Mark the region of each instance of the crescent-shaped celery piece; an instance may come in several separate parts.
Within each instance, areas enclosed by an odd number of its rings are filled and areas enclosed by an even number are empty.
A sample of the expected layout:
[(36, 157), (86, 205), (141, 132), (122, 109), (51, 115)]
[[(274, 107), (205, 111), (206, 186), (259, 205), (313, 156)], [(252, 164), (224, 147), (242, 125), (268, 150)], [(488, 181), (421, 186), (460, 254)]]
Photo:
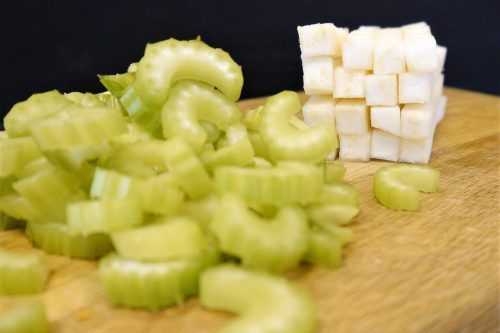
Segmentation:
[(215, 246), (208, 247), (203, 255), (195, 258), (155, 262), (146, 262), (123, 258), (113, 253), (100, 260), (99, 265), (99, 276), (104, 288), (106, 298), (113, 305), (156, 310), (175, 304), (180, 305), (188, 297), (198, 293), (200, 275), (205, 268), (215, 265), (219, 260), (219, 254)]
[(191, 147), (195, 152), (199, 152), (204, 144), (207, 140), (207, 134), (204, 128), (199, 121), (202, 120), (212, 123), (220, 130), (226, 131), (229, 126), (238, 122), (241, 118), (240, 110), (233, 101), (227, 98), (223, 93), (204, 83), (188, 80), (183, 80), (174, 84), (170, 90), (170, 94), (163, 107), (161, 113), (163, 129), (163, 136), (167, 139), (178, 136), (182, 137)]
[(221, 148), (216, 151), (210, 153), (202, 154), (200, 157), (204, 164), (207, 169), (212, 173), (215, 168), (222, 166), (244, 166), (252, 164), (254, 155), (253, 147), (249, 139), (246, 138), (239, 141), (234, 144)]
[(264, 273), (251, 271), (229, 265), (223, 265), (207, 269), (202, 275), (200, 281), (200, 301), (203, 307), (212, 310), (219, 310), (232, 312), (239, 315), (218, 332), (222, 333), (310, 333), (314, 332), (317, 326), (317, 314), (315, 305), (312, 299), (305, 291), (298, 288), (284, 278)]
[(10, 138), (30, 135), (30, 126), (38, 121), (67, 108), (74, 106), (74, 103), (68, 99), (56, 90), (52, 90), (44, 93), (33, 94), (30, 98), (22, 102), (15, 104), (5, 117), (4, 120), (4, 127)]
[(181, 209), (182, 214), (191, 218), (199, 222), (202, 227), (205, 228), (211, 223), (219, 205), (219, 200), (217, 196), (213, 194), (208, 195), (203, 197), (195, 200), (189, 200), (184, 202)]
[(322, 204), (336, 204), (349, 205), (355, 207), (359, 207), (359, 194), (356, 188), (351, 185), (343, 183), (338, 182), (330, 184), (325, 184), (317, 201), (317, 203)]
[(396, 164), (380, 168), (376, 173), (374, 177), (373, 190), (375, 196), (380, 203), (386, 207), (395, 210), (399, 210), (414, 211), (418, 209), (418, 203), (419, 191), (430, 193), (438, 191), (440, 172), (437, 170), (428, 166), (403, 164)]
[(254, 152), (255, 152), (255, 156), (260, 157), (267, 160), (271, 160), (271, 159), (267, 145), (259, 132), (257, 132), (249, 130), (248, 133), (248, 137), (252, 144)]
[(38, 300), (30, 300), (26, 301), (10, 301), (15, 304), (8, 304), (4, 310), (4, 306), (0, 307), (0, 332), (5, 333), (48, 333), (50, 329), (44, 306), (42, 302)]
[(113, 248), (110, 237), (106, 234), (102, 233), (97, 233), (89, 235), (80, 235), (71, 233), (68, 226), (69, 225), (56, 223), (28, 223), (26, 230), (26, 234), (34, 246), (43, 250), (48, 253), (62, 255), (68, 257), (86, 259), (96, 259), (110, 252)]
[(289, 123), (290, 117), (299, 112), (301, 108), (300, 100), (296, 92), (289, 91), (284, 91), (268, 98), (262, 111), (259, 130), (268, 147), (270, 155), (275, 161), (280, 160), (308, 161), (311, 162), (324, 160), (338, 145), (336, 133), (334, 127), (326, 124), (322, 124), (306, 130), (301, 130), (294, 127)]
[(342, 242), (340, 238), (326, 231), (312, 229), (309, 232), (309, 247), (304, 257), (304, 261), (321, 266), (333, 269), (340, 266), (342, 254)]
[(175, 218), (163, 219), (154, 223), (140, 227), (112, 233), (111, 237), (114, 246), (119, 255), (125, 258), (146, 261), (157, 261), (198, 257), (202, 254), (205, 247), (205, 239), (201, 228), (199, 224), (189, 218), (183, 217), (177, 217)]
[(355, 216), (359, 213), (359, 209), (351, 205), (339, 204), (315, 204), (307, 209), (308, 216), (311, 221), (319, 226), (330, 225), (345, 225), (350, 223)]
[(223, 197), (212, 222), (210, 228), (218, 240), (222, 251), (240, 258), (243, 266), (254, 269), (277, 272), (281, 272), (294, 266), (300, 261), (307, 249), (308, 243), (307, 233), (308, 225), (306, 216), (302, 210), (293, 206), (281, 208), (272, 220), (262, 218), (248, 208), (243, 200), (237, 196), (228, 194)]
[(32, 294), (39, 293), (44, 290), (49, 271), (43, 256), (38, 253), (25, 253), (0, 250), (0, 295), (9, 295)]
[(16, 174), (24, 165), (32, 160), (39, 158), (41, 154), (33, 139), (30, 137), (20, 137), (16, 138), (0, 139), (0, 178), (7, 177)]
[(120, 98), (123, 94), (126, 88), (132, 84), (135, 80), (135, 73), (127, 72), (127, 73), (111, 75), (97, 75), (102, 85), (114, 96)]
[(262, 105), (255, 108), (247, 110), (244, 114), (242, 121), (248, 129), (253, 131), (257, 131), (259, 130), (260, 122), (260, 115), (264, 107)]
[[(221, 132), (217, 126), (210, 122), (202, 120), (200, 120), (199, 123), (200, 125), (204, 130), (207, 136), (206, 138), (206, 142), (204, 146), (207, 144), (211, 144), (217, 141), (220, 137), (222, 133)], [(203, 148), (202, 146), (202, 150), (203, 152)]]
[(334, 163), (329, 161), (325, 161), (325, 183), (329, 184), (338, 182), (342, 181), (345, 175), (346, 171), (346, 170), (345, 166), (341, 163)]
[(3, 195), (0, 199), (0, 212), (1, 212), (15, 219), (19, 220), (28, 221), (43, 222), (47, 222), (51, 221), (51, 218), (47, 217), (43, 212), (38, 209), (25, 198), (19, 195), (20, 194), (13, 194)]

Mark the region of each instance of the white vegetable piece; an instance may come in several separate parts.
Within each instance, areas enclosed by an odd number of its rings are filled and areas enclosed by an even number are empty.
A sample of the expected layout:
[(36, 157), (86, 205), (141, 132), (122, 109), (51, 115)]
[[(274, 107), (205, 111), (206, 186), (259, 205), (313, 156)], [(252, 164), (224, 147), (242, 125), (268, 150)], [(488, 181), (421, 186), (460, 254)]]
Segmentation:
[(374, 48), (373, 71), (374, 74), (397, 74), (405, 72), (405, 49), (402, 36), (402, 33), (400, 29), (381, 29), (376, 36)]
[(367, 75), (365, 79), (365, 88), (366, 104), (372, 106), (390, 106), (398, 104), (398, 92), (397, 75), (375, 75)]
[[(297, 27), (302, 57), (330, 56), (341, 57), (341, 52), (339, 36), (337, 33), (337, 28), (331, 23), (326, 23), (322, 24), (315, 24)], [(340, 33), (342, 36), (343, 32)]]
[(334, 72), (333, 80), (334, 78), (333, 89), (333, 97), (338, 98), (365, 98), (364, 83), (366, 71), (358, 70), (348, 70), (343, 67), (335, 67)]
[(437, 46), (435, 38), (429, 34), (427, 35), (416, 35), (406, 36), (405, 41), (406, 66), (408, 71), (414, 73), (423, 73), (434, 72), (437, 67)]
[(405, 138), (414, 139), (422, 139), (426, 138), (432, 134), (434, 130), (434, 105), (428, 103), (424, 104), (406, 104), (401, 111), (401, 131), (400, 136)]
[(400, 134), (400, 129), (401, 113), (399, 105), (394, 106), (375, 106), (371, 107), (370, 114), (371, 126), (374, 128), (379, 129), (397, 136), (401, 135)]
[(381, 28), (380, 26), (361, 26), (356, 30), (361, 31), (365, 31), (377, 33), (376, 32), (382, 29)]
[(445, 71), (444, 70), (445, 60), (446, 60), (447, 48), (443, 46), (439, 46), (438, 44), (437, 49), (437, 62), (436, 71), (441, 72)]
[(370, 159), (371, 139), (371, 131), (361, 135), (339, 135), (340, 146), (340, 150), (339, 155), (340, 159), (346, 161), (367, 161)]
[(366, 28), (362, 30), (360, 29), (351, 32), (346, 38), (342, 46), (342, 57), (343, 65), (346, 69), (357, 70), (373, 70), (373, 50), (374, 48), (376, 31)]
[(302, 58), (304, 91), (308, 95), (333, 95), (333, 82), (334, 62), (332, 58), (328, 57), (316, 57), (312, 58)]
[(370, 128), (369, 111), (363, 99), (342, 99), (336, 103), (334, 107), (334, 113), (336, 129), (339, 134), (352, 135), (359, 135), (368, 133)]
[(340, 58), (342, 55), (342, 46), (346, 39), (349, 33), (349, 29), (345, 27), (343, 28), (337, 28), (337, 30), (336, 30), (339, 43), (338, 46), (339, 47), (338, 51)]
[(371, 157), (374, 158), (397, 162), (399, 157), (400, 141), (399, 137), (381, 130), (374, 129), (372, 133), (371, 144)]
[(447, 96), (443, 95), (442, 96), (441, 95), (437, 104), (434, 116), (436, 124), (441, 122), (444, 117), (446, 112), (447, 100)]
[(433, 76), (433, 87), (431, 100), (434, 102), (435, 101), (441, 96), (443, 92), (444, 82), (444, 75), (441, 73), (434, 73)]
[(402, 29), (405, 36), (413, 34), (431, 34), (431, 30), (429, 25), (425, 22), (424, 23), (423, 21), (414, 23), (410, 24), (404, 25), (400, 28)]
[(432, 73), (403, 73), (399, 75), (399, 104), (412, 103), (425, 103), (431, 101), (433, 86), (433, 77)]
[(432, 148), (434, 131), (427, 138), (421, 139), (411, 139), (401, 138), (401, 144), (400, 148), (399, 161), (401, 162), (416, 163), (427, 164), (430, 159)]

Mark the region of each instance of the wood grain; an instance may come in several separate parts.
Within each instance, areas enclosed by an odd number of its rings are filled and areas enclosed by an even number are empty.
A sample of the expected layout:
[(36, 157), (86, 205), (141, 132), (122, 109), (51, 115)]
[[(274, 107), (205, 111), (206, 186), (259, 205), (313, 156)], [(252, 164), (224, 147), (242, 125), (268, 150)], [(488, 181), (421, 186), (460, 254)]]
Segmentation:
[[(320, 325), (319, 332), (500, 332), (499, 277), (499, 212), (499, 131), (500, 97), (447, 88), (444, 93), (449, 97), (446, 119), (438, 126), (430, 165), (442, 171), (439, 193), (421, 195), (419, 212), (404, 213), (388, 210), (377, 203), (371, 194), (373, 173), (387, 163), (379, 161), (364, 163), (345, 163), (347, 169), (346, 180), (360, 190), (361, 213), (352, 226), (355, 233), (354, 241), (346, 248), (342, 267), (334, 271), (318, 268), (300, 267), (287, 275), (312, 294), (318, 304)], [(113, 308), (106, 304), (96, 270), (96, 262), (48, 256), (52, 272), (46, 292), (42, 296), (47, 308), (53, 332), (217, 332), (231, 316), (227, 314), (204, 311), (194, 298), (179, 308), (165, 310), (159, 313)], [(19, 230), (0, 233), (0, 248), (35, 251)], [(245, 108), (263, 103), (263, 98), (240, 102), (240, 107)]]

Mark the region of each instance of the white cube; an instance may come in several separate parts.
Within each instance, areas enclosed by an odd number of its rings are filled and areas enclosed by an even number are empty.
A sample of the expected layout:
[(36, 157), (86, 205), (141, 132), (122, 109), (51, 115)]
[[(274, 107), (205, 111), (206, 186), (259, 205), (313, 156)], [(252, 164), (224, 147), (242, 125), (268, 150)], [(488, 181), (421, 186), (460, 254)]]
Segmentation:
[(398, 104), (398, 94), (397, 75), (375, 75), (367, 75), (365, 79), (365, 90), (366, 104), (372, 106), (389, 106)]
[(334, 113), (336, 129), (339, 134), (354, 135), (366, 134), (369, 130), (369, 126), (370, 122), (369, 117), (369, 111), (363, 99), (342, 99), (335, 104)]
[(326, 96), (311, 96), (302, 107), (304, 122), (311, 127), (317, 126), (317, 125), (325, 123), (335, 126), (334, 119), (334, 101), (332, 97)]
[(379, 129), (397, 136), (401, 135), (400, 134), (400, 123), (401, 113), (399, 105), (394, 106), (374, 106), (370, 108), (370, 113), (371, 127)]
[(441, 96), (443, 92), (444, 82), (444, 75), (441, 73), (434, 73), (433, 76), (433, 87), (431, 100), (434, 102), (435, 101)]
[(337, 28), (336, 31), (338, 39), (338, 56), (341, 56), (342, 48), (342, 46), (346, 39), (349, 33), (349, 29), (345, 27), (343, 28)]
[(416, 73), (426, 73), (435, 71), (437, 67), (437, 46), (435, 38), (431, 35), (425, 35), (423, 36), (419, 36), (409, 37), (405, 39), (406, 65), (408, 71)]
[(444, 70), (444, 66), (446, 58), (447, 50), (447, 48), (443, 46), (439, 46), (438, 44), (437, 49), (437, 66), (436, 71), (443, 72)]
[(433, 77), (432, 73), (403, 73), (399, 75), (399, 104), (412, 103), (425, 103), (431, 101), (432, 93), (432, 82)]
[(426, 164), (429, 162), (432, 150), (433, 138), (433, 132), (427, 138), (421, 139), (411, 139), (401, 138), (400, 146), (399, 162), (416, 163)]
[(397, 74), (405, 72), (405, 50), (403, 40), (399, 38), (389, 38), (377, 36), (374, 47), (373, 72), (375, 74)]
[(435, 122), (436, 124), (440, 122), (441, 122), (444, 117), (446, 112), (447, 100), (447, 96), (443, 95), (441, 96), (440, 96), (439, 100), (436, 106), (434, 117)]
[(396, 162), (399, 157), (400, 142), (400, 138), (390, 133), (385, 132), (381, 130), (374, 129), (372, 133), (371, 144), (371, 157), (374, 158)]
[(421, 139), (426, 138), (432, 134), (435, 126), (434, 115), (434, 105), (430, 104), (406, 104), (401, 111), (401, 129), (400, 136), (405, 138), (416, 139)]
[(372, 70), (373, 66), (373, 52), (375, 41), (375, 33), (371, 32), (367, 29), (367, 33), (361, 33), (358, 31), (354, 31), (349, 34), (342, 45), (342, 56), (343, 66), (348, 69), (357, 70)]
[(336, 67), (334, 70), (333, 96), (336, 98), (365, 98), (364, 86), (364, 82), (366, 74), (366, 71), (354, 70), (348, 70), (343, 67)]
[(381, 28), (380, 26), (360, 26), (357, 30), (359, 31), (375, 33), (382, 29)]
[(367, 161), (370, 159), (371, 139), (371, 131), (361, 135), (339, 135), (340, 147), (339, 155), (341, 160), (348, 161)]
[(332, 95), (333, 91), (333, 81), (334, 63), (332, 58), (328, 57), (315, 57), (313, 58), (302, 58), (303, 74), (304, 90), (307, 95)]
[(297, 27), (301, 52), (303, 57), (330, 56), (340, 56), (340, 45), (336, 27), (331, 23), (327, 23), (323, 24), (315, 24)]
[(431, 34), (431, 30), (429, 25), (426, 22), (423, 21), (410, 24), (404, 25), (401, 27), (403, 31), (404, 34), (406, 35), (414, 33)]

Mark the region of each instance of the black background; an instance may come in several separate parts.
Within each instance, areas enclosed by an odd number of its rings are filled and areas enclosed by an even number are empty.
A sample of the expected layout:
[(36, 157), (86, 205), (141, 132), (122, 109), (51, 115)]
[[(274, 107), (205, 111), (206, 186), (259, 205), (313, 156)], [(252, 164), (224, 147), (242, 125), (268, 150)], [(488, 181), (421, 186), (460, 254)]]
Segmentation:
[(429, 22), (438, 43), (449, 47), (446, 65), (446, 85), (497, 94), (500, 90), (499, 77), (500, 37), (498, 25), (500, 1), (459, 1), (415, 0), (411, 1), (383, 0), (260, 1), (74, 1), (0, 1), (0, 113), (5, 114), (15, 102), (25, 99), (33, 93), (58, 88), (61, 92), (78, 91), (98, 92), (102, 89), (96, 77), (97, 73), (108, 74), (124, 72), (129, 64), (141, 58), (146, 42), (153, 42), (172, 37), (179, 39), (190, 39), (200, 35), (207, 44), (226, 49), (243, 68), (245, 81), (242, 97), (248, 97), (272, 94), (284, 89), (302, 89), (302, 73), (296, 26), (321, 22), (332, 22), (338, 26), (352, 29), (362, 25), (397, 26), (422, 20)]

